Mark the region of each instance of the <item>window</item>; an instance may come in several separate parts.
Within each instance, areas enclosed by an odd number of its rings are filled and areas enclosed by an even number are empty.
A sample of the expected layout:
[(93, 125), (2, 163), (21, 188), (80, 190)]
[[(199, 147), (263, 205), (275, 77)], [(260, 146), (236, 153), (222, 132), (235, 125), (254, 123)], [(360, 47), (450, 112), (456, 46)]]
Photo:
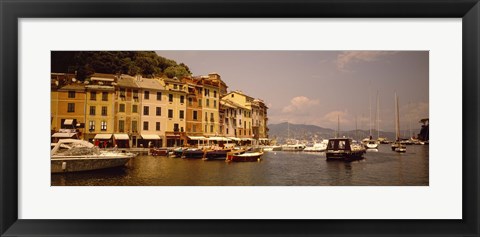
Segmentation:
[(147, 131), (148, 129), (148, 125), (149, 127), (148, 121), (144, 121), (143, 124), (143, 130)]
[(95, 101), (96, 101), (96, 92), (90, 92), (90, 100)]
[(101, 124), (101, 131), (106, 131), (107, 129), (107, 122), (106, 121), (102, 121)]
[(206, 99), (206, 107), (209, 107), (209, 99)]
[(124, 89), (120, 89), (120, 96), (121, 98), (125, 98), (126, 92), (126, 90)]
[(198, 118), (198, 113), (197, 115), (198, 112), (197, 111), (193, 111), (193, 120), (197, 120)]
[(137, 132), (138, 130), (137, 125), (137, 121), (132, 121), (132, 132)]
[(102, 92), (102, 101), (108, 101), (108, 92)]
[(68, 112), (75, 112), (75, 104), (73, 103), (68, 103), (67, 113)]
[(234, 95), (234, 94), (232, 94), (231, 96), (233, 99)]
[(156, 131), (160, 131), (160, 122), (156, 122)]
[(183, 104), (184, 102), (184, 96), (180, 96), (180, 103)]
[(161, 92), (157, 92), (156, 95), (156, 99), (159, 101), (161, 101), (162, 93)]
[(214, 122), (214, 115), (212, 112), (210, 116), (210, 121), (213, 122)]
[(246, 129), (246, 121), (244, 121), (244, 129)]
[(173, 118), (173, 111), (174, 110), (170, 109), (168, 111), (168, 118)]
[(95, 129), (95, 121), (89, 121), (89, 131), (94, 131)]
[(68, 91), (68, 98), (75, 98), (75, 91)]
[(143, 115), (149, 115), (149, 107), (148, 106), (144, 106), (143, 109)]
[(107, 116), (107, 107), (106, 106), (102, 106), (102, 114), (101, 112), (102, 116)]
[(202, 105), (202, 100), (200, 99), (198, 99), (198, 106), (201, 107)]
[(229, 133), (229, 129), (227, 127), (226, 129), (226, 134), (228, 134)]
[(185, 111), (181, 110), (179, 112), (179, 117), (180, 119), (184, 119), (184, 112)]
[(169, 102), (173, 102), (173, 94), (169, 94)]
[(211, 125), (210, 126), (210, 133), (213, 133), (213, 127), (215, 126)]
[(188, 105), (191, 106), (192, 106), (193, 99), (192, 98), (188, 98), (188, 102), (189, 100)]
[(208, 121), (208, 114), (209, 113), (205, 112), (205, 121)]
[(161, 107), (156, 107), (156, 116), (161, 116)]
[(132, 107), (132, 111), (133, 113), (137, 113), (138, 109), (138, 106), (137, 105), (133, 105)]
[(124, 132), (125, 122), (124, 120), (119, 120), (119, 132)]
[(90, 106), (90, 113), (88, 114), (93, 115), (95, 115), (96, 111), (96, 107), (94, 106)]
[(174, 131), (177, 132), (179, 131), (179, 124), (175, 123), (174, 126)]
[(133, 97), (135, 101), (138, 101), (138, 90), (133, 90)]
[(204, 132), (207, 132), (207, 125), (205, 125), (204, 128)]
[(215, 99), (213, 103), (214, 103), (214, 108), (217, 108), (217, 104)]
[(119, 107), (119, 112), (125, 112), (125, 104), (120, 104)]
[(174, 89), (177, 90), (177, 84), (174, 84)]
[(145, 91), (144, 94), (144, 98), (145, 100), (149, 100), (149, 91)]
[(217, 91), (214, 90), (214, 98), (218, 97), (217, 96)]

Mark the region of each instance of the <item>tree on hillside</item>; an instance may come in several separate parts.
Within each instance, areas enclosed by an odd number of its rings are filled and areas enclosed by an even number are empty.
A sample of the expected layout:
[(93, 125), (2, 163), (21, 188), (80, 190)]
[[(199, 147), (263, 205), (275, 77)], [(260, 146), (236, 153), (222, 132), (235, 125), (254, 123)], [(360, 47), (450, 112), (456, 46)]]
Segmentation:
[(93, 73), (104, 73), (115, 74), (119, 73), (133, 75), (140, 74), (145, 77), (161, 76), (169, 68), (169, 75), (173, 77), (180, 77), (191, 74), (188, 66), (182, 63), (179, 65), (176, 61), (159, 56), (153, 51), (52, 51), (51, 56), (51, 71), (56, 72), (77, 73), (77, 79), (83, 80)]

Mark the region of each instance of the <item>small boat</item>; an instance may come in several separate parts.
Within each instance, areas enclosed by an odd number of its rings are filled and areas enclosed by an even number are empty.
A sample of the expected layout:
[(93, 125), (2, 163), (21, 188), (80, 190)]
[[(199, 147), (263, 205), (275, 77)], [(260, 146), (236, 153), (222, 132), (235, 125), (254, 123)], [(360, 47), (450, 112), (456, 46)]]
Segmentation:
[(253, 152), (248, 152), (242, 149), (243, 150), (237, 150), (229, 152), (227, 154), (226, 162), (245, 162), (260, 161), (263, 154), (263, 152), (257, 152), (251, 151)]
[(298, 139), (295, 143), (291, 143), (283, 145), (282, 147), (282, 151), (303, 151), (306, 147), (306, 145), (304, 144), (299, 143)]
[(363, 155), (367, 150), (361, 146), (354, 145), (351, 138), (334, 138), (330, 140), (329, 138), (326, 152), (326, 156), (327, 160), (344, 160), (346, 161), (363, 159)]
[(315, 142), (312, 146), (308, 146), (302, 151), (307, 152), (323, 152), (327, 149), (328, 141), (326, 139), (321, 142)]
[(205, 160), (225, 160), (227, 156), (227, 153), (231, 151), (231, 149), (224, 149), (220, 150), (211, 150), (206, 152), (205, 155)]
[(52, 144), (51, 155), (51, 173), (61, 173), (70, 172), (87, 171), (110, 168), (124, 166), (132, 158), (136, 156), (134, 153), (124, 153), (116, 151), (108, 151), (102, 150), (90, 143), (86, 141), (75, 139), (62, 139), (55, 143)]
[(380, 145), (376, 142), (378, 141), (372, 140), (367, 140), (365, 141), (364, 139), (364, 145), (366, 149), (378, 149), (378, 145)]
[(153, 156), (167, 156), (169, 154), (170, 150), (166, 148), (151, 148), (150, 150), (150, 154)]
[(264, 146), (263, 149), (265, 151), (282, 151), (282, 146), (273, 145), (271, 146)]
[(203, 158), (205, 154), (205, 151), (201, 149), (195, 148), (190, 148), (183, 150), (181, 158), (189, 158), (196, 159)]
[(178, 147), (180, 148), (177, 148), (173, 149), (173, 157), (177, 158), (181, 158), (183, 154), (184, 148)]
[(395, 149), (395, 152), (401, 153), (405, 153), (406, 151), (406, 147), (402, 144), (400, 142), (399, 147), (398, 145)]

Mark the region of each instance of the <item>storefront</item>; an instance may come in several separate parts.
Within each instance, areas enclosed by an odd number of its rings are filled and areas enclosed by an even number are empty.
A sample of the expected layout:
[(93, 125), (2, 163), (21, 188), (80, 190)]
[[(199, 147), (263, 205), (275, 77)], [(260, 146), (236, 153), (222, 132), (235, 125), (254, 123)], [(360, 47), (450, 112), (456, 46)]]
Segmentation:
[(115, 146), (113, 145), (112, 134), (96, 134), (93, 140), (95, 146), (102, 148), (109, 148)]
[(148, 147), (162, 147), (162, 140), (159, 135), (155, 134), (141, 134), (142, 139), (139, 139), (138, 142), (138, 146), (147, 148)]
[(119, 148), (129, 148), (130, 146), (130, 142), (129, 135), (127, 134), (115, 134), (113, 135), (114, 139), (114, 147), (115, 145)]

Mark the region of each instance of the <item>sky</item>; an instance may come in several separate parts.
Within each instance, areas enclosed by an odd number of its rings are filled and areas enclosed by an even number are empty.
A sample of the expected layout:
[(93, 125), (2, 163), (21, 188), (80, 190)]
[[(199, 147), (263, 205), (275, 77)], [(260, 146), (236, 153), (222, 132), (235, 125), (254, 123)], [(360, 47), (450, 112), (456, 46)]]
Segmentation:
[(395, 107), (395, 92), (399, 98), (401, 130), (420, 127), (419, 120), (429, 116), (429, 51), (423, 51), (258, 51), (247, 51), (243, 50), (231, 51), (220, 50), (202, 51), (156, 51), (159, 55), (187, 64), (194, 75), (206, 75), (212, 72), (218, 72), (231, 91), (239, 90), (253, 97), (264, 100), (268, 107), (269, 124), (285, 122), (317, 125), (322, 127), (336, 129), (339, 115), (341, 130), (365, 129), (376, 128), (377, 98), (378, 92), (378, 123), (381, 131), (394, 131)]

